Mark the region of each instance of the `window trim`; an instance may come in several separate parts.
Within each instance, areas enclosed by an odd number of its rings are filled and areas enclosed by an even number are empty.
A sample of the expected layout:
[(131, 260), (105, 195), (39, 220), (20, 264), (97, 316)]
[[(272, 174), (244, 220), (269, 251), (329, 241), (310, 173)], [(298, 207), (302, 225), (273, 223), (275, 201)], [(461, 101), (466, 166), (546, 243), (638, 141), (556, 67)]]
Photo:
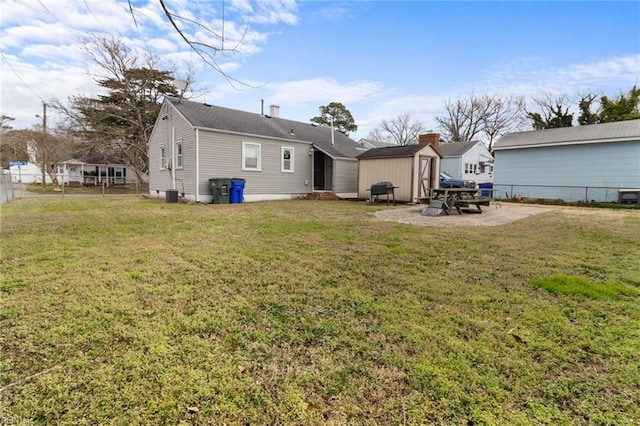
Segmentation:
[[(281, 172), (284, 173), (294, 173), (294, 166), (295, 152), (294, 147), (281, 146)], [(284, 156), (286, 150), (290, 151), (289, 165), (289, 169), (285, 169), (285, 160)]]
[(165, 170), (166, 168), (166, 160), (167, 162), (166, 155), (166, 149), (165, 145), (160, 145), (159, 149), (160, 159), (160, 170)]
[(183, 169), (184, 165), (183, 164), (184, 155), (183, 148), (183, 141), (184, 140), (180, 139), (176, 142), (176, 169)]
[[(261, 144), (254, 142), (242, 142), (242, 154), (241, 158), (242, 164), (242, 171), (261, 171)], [(246, 164), (247, 147), (251, 146), (257, 147), (257, 162), (256, 167), (247, 167)]]

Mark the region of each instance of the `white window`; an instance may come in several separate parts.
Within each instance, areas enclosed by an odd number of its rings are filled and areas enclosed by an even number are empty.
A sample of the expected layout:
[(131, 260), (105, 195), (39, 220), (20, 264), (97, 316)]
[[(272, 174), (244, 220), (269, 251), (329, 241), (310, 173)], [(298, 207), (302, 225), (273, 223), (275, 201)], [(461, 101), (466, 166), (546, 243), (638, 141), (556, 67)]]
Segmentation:
[(176, 144), (176, 168), (182, 168), (183, 166), (183, 147), (182, 140), (179, 140)]
[(285, 172), (294, 173), (294, 148), (288, 147), (282, 147), (281, 168), (281, 172)]
[(242, 170), (261, 171), (261, 145), (256, 143), (243, 142), (242, 147)]
[(465, 163), (465, 168), (464, 173), (469, 174), (477, 174), (478, 169), (478, 165), (473, 163)]
[(167, 165), (166, 162), (166, 155), (165, 146), (160, 146), (160, 169), (165, 169)]

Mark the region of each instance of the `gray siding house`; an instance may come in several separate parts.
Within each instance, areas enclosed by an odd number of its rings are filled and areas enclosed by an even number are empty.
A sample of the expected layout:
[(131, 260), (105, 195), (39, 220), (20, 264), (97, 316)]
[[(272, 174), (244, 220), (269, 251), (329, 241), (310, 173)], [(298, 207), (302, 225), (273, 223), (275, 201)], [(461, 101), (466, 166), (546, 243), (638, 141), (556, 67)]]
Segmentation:
[(565, 201), (585, 201), (614, 202), (618, 200), (620, 189), (633, 189), (640, 188), (640, 119), (619, 122), (507, 134), (498, 140), (493, 146), (494, 160), (494, 187), (497, 196), (503, 195), (550, 199), (561, 199)]
[(279, 118), (279, 107), (271, 106), (270, 115), (251, 113), (171, 97), (167, 97), (162, 106), (149, 142), (149, 191), (151, 196), (164, 197), (167, 190), (176, 189), (185, 201), (209, 203), (213, 199), (209, 178), (245, 178), (244, 198), (247, 202), (305, 197), (311, 193), (325, 191), (332, 192), (343, 198), (356, 198), (358, 163), (355, 157), (364, 150), (358, 143), (332, 128)]

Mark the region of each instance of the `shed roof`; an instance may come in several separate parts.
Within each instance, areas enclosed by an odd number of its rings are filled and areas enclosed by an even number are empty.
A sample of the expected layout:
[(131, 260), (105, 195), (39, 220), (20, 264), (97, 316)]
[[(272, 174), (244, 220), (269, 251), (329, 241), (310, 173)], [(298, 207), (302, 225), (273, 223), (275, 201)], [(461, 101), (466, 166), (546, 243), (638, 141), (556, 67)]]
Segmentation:
[(194, 127), (213, 130), (219, 130), (296, 141), (310, 142), (316, 148), (335, 158), (354, 158), (363, 151), (363, 147), (339, 131), (333, 130), (333, 145), (332, 142), (331, 128), (322, 126), (237, 110), (170, 97), (166, 97), (166, 101), (170, 102)]
[(572, 127), (523, 132), (513, 133), (508, 134), (500, 138), (493, 146), (493, 150), (516, 149), (534, 147), (573, 144), (600, 143), (627, 140), (640, 140), (640, 120), (629, 120), (624, 121), (609, 123), (587, 125)]
[(411, 157), (423, 149), (432, 146), (429, 144), (412, 144), (410, 145), (373, 148), (357, 156), (358, 159), (373, 158), (388, 158)]

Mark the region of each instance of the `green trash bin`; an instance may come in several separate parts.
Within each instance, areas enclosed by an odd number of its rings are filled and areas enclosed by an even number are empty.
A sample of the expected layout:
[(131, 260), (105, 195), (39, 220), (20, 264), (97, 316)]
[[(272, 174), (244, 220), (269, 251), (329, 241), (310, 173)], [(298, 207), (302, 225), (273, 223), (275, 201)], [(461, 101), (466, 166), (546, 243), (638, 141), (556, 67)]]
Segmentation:
[(231, 182), (231, 178), (209, 178), (209, 184), (212, 192), (213, 198), (212, 202), (215, 204), (229, 204), (229, 198)]

